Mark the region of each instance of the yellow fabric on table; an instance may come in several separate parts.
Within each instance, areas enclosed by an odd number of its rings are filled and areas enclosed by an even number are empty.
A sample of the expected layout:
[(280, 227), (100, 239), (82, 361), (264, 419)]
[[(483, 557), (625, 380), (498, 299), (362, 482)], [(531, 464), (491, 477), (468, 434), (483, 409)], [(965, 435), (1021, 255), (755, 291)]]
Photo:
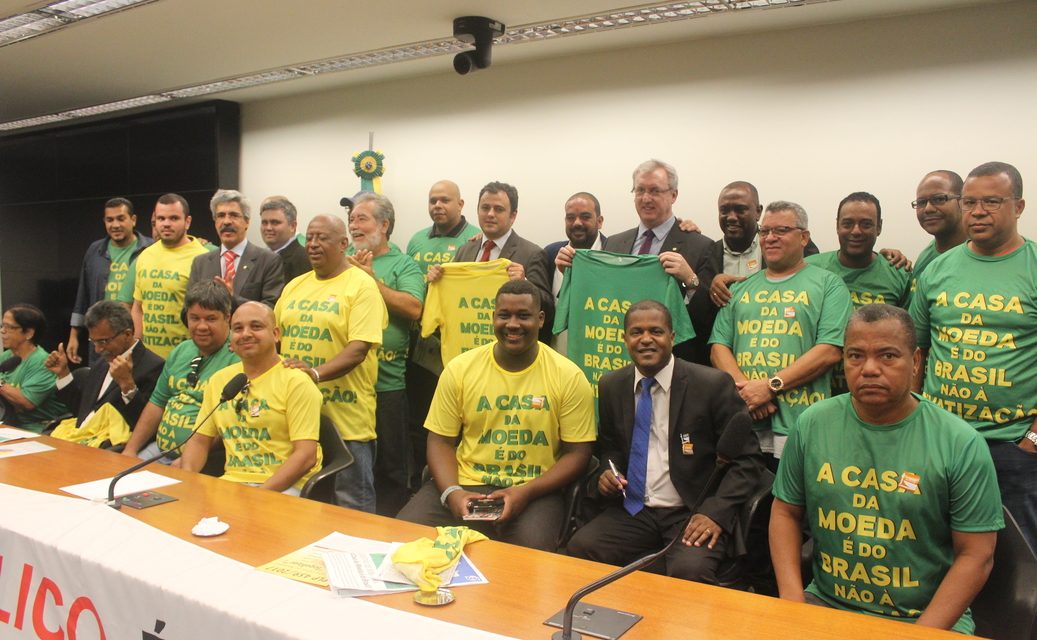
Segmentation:
[(391, 555), (394, 567), (418, 586), (422, 592), (436, 591), (443, 583), (442, 573), (456, 566), (460, 559), (463, 548), (468, 542), (476, 542), (488, 539), (485, 535), (467, 527), (437, 527), (437, 539), (422, 538), (402, 545)]
[(104, 442), (108, 441), (114, 446), (128, 442), (130, 435), (130, 428), (123, 417), (111, 404), (106, 402), (87, 420), (77, 429), (76, 424), (77, 419), (74, 417), (62, 420), (50, 435), (53, 437), (92, 447), (99, 448)]

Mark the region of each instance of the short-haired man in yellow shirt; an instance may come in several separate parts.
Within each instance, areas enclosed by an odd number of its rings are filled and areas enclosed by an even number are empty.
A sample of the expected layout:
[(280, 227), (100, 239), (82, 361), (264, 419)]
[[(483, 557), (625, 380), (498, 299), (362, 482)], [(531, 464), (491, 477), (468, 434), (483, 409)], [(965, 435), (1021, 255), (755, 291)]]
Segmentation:
[[(199, 414), (203, 418), (216, 408), (211, 418), (199, 427), (194, 437), (187, 441), (182, 456), (182, 469), (189, 471), (200, 471), (216, 438), (223, 438), (226, 452), (225, 479), (297, 496), (309, 478), (321, 467), (322, 457), (318, 442), (321, 400), (321, 394), (306, 374), (301, 371), (282, 366), (275, 347), (280, 334), (271, 309), (261, 302), (249, 301), (239, 307), (231, 318), (231, 346), (242, 360), (213, 374), (206, 386)], [(221, 391), (232, 378), (243, 372), (249, 377), (249, 387), (232, 400), (219, 404)]]
[[(596, 437), (592, 389), (579, 367), (536, 339), (544, 320), (538, 288), (526, 280), (511, 280), (497, 291), (493, 319), (496, 341), (461, 354), (448, 363), (441, 376), (425, 425), (428, 430), (427, 459), (432, 476), (399, 514), (399, 518), (428, 525), (468, 524), (496, 539), (538, 549), (554, 550), (564, 516), (561, 490), (584, 474)], [(503, 512), (495, 521), (463, 521), (470, 512), (469, 502), (487, 497), (503, 500)]]

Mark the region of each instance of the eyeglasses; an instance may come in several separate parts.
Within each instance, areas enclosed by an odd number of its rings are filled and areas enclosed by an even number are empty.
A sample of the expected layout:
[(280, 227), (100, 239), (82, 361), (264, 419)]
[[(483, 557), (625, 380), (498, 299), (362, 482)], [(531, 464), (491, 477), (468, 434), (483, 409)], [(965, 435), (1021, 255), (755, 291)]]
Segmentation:
[(988, 213), (999, 210), (1006, 200), (1013, 200), (1019, 198), (1011, 197), (988, 196), (983, 198), (965, 197), (961, 197), (961, 207), (963, 211), (972, 211), (977, 205), (981, 205), (983, 210)]
[(952, 200), (960, 200), (961, 196), (956, 195), (936, 194), (927, 198), (920, 198), (911, 202), (912, 209), (925, 209), (928, 204), (932, 204), (935, 208), (941, 206)]
[(783, 237), (794, 230), (804, 231), (806, 228), (795, 226), (777, 226), (775, 227), (759, 227), (758, 232), (760, 238), (766, 238), (768, 235), (773, 234), (777, 237)]
[(21, 331), (23, 327), (13, 324), (4, 323), (0, 326), (3, 330), (10, 331)]
[(104, 348), (119, 336), (117, 335), (106, 338), (100, 338), (96, 339), (92, 338), (88, 338), (88, 341), (93, 345), (97, 347)]
[(203, 360), (203, 356), (199, 355), (192, 359), (190, 363), (190, 370), (186, 377), (186, 381), (192, 388), (197, 386), (199, 379), (199, 372), (201, 364)]
[(647, 189), (641, 187), (637, 187), (631, 190), (636, 197), (641, 197), (647, 194), (653, 198), (658, 198), (664, 193), (674, 190), (670, 188), (664, 189), (653, 188)]

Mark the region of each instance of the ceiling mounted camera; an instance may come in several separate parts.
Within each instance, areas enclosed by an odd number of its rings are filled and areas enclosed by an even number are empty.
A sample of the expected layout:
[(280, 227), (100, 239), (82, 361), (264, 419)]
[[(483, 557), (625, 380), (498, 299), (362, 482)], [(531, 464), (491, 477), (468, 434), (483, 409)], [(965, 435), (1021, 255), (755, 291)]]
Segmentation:
[(453, 63), (455, 71), (460, 75), (464, 75), (476, 69), (484, 69), (489, 67), (491, 62), (491, 51), (494, 38), (502, 36), (505, 30), (505, 24), (489, 18), (477, 16), (465, 16), (454, 19), (453, 24), (453, 36), (462, 42), (475, 45), (475, 49), (457, 54), (454, 59)]

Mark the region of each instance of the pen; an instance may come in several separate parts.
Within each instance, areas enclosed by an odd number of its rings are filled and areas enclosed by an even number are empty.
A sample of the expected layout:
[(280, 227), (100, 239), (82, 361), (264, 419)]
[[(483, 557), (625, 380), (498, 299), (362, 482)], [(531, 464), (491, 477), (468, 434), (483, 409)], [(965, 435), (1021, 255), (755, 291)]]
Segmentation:
[[(617, 479), (624, 477), (620, 473), (611, 459), (608, 460), (610, 468)], [(621, 486), (621, 492), (624, 498), (628, 497), (627, 496), (625, 490)]]

